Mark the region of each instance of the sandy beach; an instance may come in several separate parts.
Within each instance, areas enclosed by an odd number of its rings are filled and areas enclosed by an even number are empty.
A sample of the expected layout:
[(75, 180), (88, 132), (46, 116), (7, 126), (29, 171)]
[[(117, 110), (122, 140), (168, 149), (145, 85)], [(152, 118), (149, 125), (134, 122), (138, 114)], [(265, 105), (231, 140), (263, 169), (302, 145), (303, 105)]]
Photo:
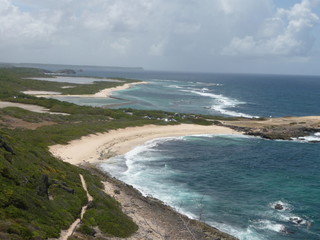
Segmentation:
[(130, 88), (136, 85), (144, 84), (148, 84), (148, 82), (135, 82), (133, 83), (127, 83), (121, 86), (116, 87), (112, 88), (107, 88), (100, 91), (92, 95), (92, 97), (109, 97), (113, 94), (111, 93), (115, 91), (125, 90)]
[[(98, 175), (103, 179), (103, 183), (107, 194), (114, 197), (122, 206), (122, 211), (132, 218), (139, 227), (138, 231), (130, 237), (125, 239), (132, 240), (157, 240), (170, 239), (181, 240), (208, 239), (235, 240), (237, 239), (212, 227), (204, 223), (198, 221), (192, 220), (156, 199), (143, 196), (139, 191), (117, 179), (111, 177), (97, 169), (96, 164), (102, 160), (106, 161), (108, 158), (126, 153), (135, 147), (144, 143), (149, 140), (158, 138), (180, 136), (204, 134), (242, 134), (226, 127), (216, 126), (204, 126), (192, 124), (183, 124), (179, 125), (162, 126), (152, 125), (147, 125), (140, 127), (131, 127), (114, 130), (104, 133), (85, 136), (80, 139), (69, 142), (67, 145), (54, 145), (49, 148), (50, 152), (55, 156), (60, 159), (75, 165), (79, 165)], [(81, 233), (76, 231), (74, 235), (81, 237)]]
[(178, 125), (161, 126), (153, 125), (147, 125), (140, 127), (131, 127), (123, 129), (112, 130), (106, 133), (103, 133), (85, 136), (80, 139), (69, 142), (67, 145), (54, 145), (49, 148), (50, 152), (55, 156), (65, 161), (75, 165), (79, 165), (85, 163), (96, 163), (102, 160), (106, 160), (111, 157), (124, 154), (128, 152), (138, 145), (140, 145), (149, 140), (157, 138), (183, 136), (201, 134), (238, 134), (240, 133), (227, 127), (215, 126), (204, 126), (192, 124), (182, 124)]
[(125, 90), (130, 88), (136, 85), (144, 84), (148, 84), (148, 82), (135, 82), (131, 83), (126, 83), (120, 86), (115, 87), (111, 88), (107, 88), (100, 91), (94, 94), (90, 94), (74, 95), (65, 95), (54, 92), (55, 93), (47, 92), (43, 92), (39, 94), (39, 91), (31, 91), (33, 90), (25, 91), (24, 93), (32, 95), (39, 97), (77, 97), (96, 98), (107, 98), (111, 96), (112, 94), (112, 92), (116, 91)]

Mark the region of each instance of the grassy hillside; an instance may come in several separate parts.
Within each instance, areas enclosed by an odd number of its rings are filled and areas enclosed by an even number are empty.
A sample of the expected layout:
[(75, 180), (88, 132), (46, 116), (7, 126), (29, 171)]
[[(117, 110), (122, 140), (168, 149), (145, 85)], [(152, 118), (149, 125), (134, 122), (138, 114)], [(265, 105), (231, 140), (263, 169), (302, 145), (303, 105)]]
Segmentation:
[[(88, 185), (88, 189), (94, 200), (84, 217), (80, 231), (89, 236), (94, 232), (93, 228), (97, 227), (107, 236), (127, 237), (136, 231), (138, 227), (125, 215), (121, 211), (118, 203), (102, 191), (102, 185), (99, 178), (82, 169), (56, 159), (48, 152), (48, 146), (55, 144), (62, 144), (90, 133), (103, 132), (113, 129), (150, 124), (169, 124), (188, 123), (211, 124), (213, 120), (222, 118), (216, 117), (180, 114), (158, 111), (142, 111), (130, 109), (116, 110), (82, 106), (56, 100), (43, 98), (38, 98), (20, 93), (24, 90), (39, 90), (62, 91), (61, 86), (66, 84), (51, 82), (25, 79), (29, 77), (43, 77), (42, 71), (36, 69), (9, 68), (0, 70), (0, 100), (39, 105), (50, 109), (54, 111), (68, 113), (68, 116), (56, 115), (51, 115), (47, 113), (36, 113), (13, 107), (0, 109), (0, 239), (42, 239), (58, 237), (61, 229), (65, 229), (79, 216), (82, 206), (86, 204), (87, 198), (80, 181), (79, 174), (83, 175)], [(92, 93), (119, 83), (96, 82), (90, 85), (76, 84), (74, 89), (64, 89), (64, 93), (85, 94)]]
[[(70, 140), (91, 133), (119, 127), (123, 125), (120, 114), (107, 110), (83, 107), (79, 107), (73, 104), (63, 103), (55, 100), (39, 99), (19, 93), (23, 90), (29, 89), (46, 90), (52, 90), (53, 85), (60, 85), (56, 83), (21, 79), (22, 77), (41, 76), (41, 71), (32, 69), (0, 69), (0, 98), (17, 102), (32, 103), (67, 112), (72, 115), (64, 116), (34, 113), (18, 108), (10, 108), (0, 109), (0, 118), (2, 126), (0, 130), (0, 239), (45, 239), (59, 236), (61, 229), (66, 229), (79, 216), (82, 206), (86, 203), (87, 199), (79, 178), (79, 172), (85, 177), (90, 194), (94, 197), (94, 201), (85, 217), (83, 227), (89, 233), (92, 226), (98, 226), (104, 234), (124, 237), (130, 235), (137, 230), (137, 226), (125, 215), (121, 211), (117, 202), (103, 192), (99, 178), (91, 175), (87, 171), (55, 159), (48, 151), (48, 146), (55, 143), (65, 143)], [(27, 122), (38, 123), (49, 121), (55, 125), (46, 126), (33, 130), (22, 128), (16, 128), (12, 123), (12, 119)], [(119, 119), (119, 121), (112, 123), (113, 118)], [(105, 88), (105, 85), (98, 88)]]
[(95, 198), (91, 211), (92, 215), (85, 217), (104, 216), (102, 219), (97, 218), (95, 222), (90, 222), (89, 226), (101, 226), (101, 229), (106, 233), (118, 236), (127, 236), (133, 233), (137, 228), (135, 224), (121, 212), (117, 202), (105, 194), (101, 190), (102, 186), (99, 179), (89, 174), (84, 170), (63, 162), (54, 158), (48, 153), (46, 145), (50, 142), (50, 135), (43, 135), (42, 131), (36, 131), (20, 129), (8, 130), (10, 129), (1, 129), (0, 136), (0, 239), (44, 239), (50, 237), (58, 237), (61, 229), (67, 228), (79, 215), (82, 206), (86, 203), (87, 199), (79, 178), (79, 173), (83, 174), (88, 184), (89, 191)]

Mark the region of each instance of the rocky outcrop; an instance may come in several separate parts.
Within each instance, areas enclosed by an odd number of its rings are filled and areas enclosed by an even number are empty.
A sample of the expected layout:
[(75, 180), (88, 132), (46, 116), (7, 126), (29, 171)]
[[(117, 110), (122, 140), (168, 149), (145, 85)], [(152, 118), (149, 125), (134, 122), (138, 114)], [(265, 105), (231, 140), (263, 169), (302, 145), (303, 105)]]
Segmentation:
[(274, 207), (274, 209), (279, 210), (283, 210), (284, 208), (282, 204), (277, 203)]
[(311, 135), (319, 131), (320, 131), (320, 129), (316, 129), (303, 127), (298, 128), (300, 127), (280, 126), (276, 126), (278, 127), (267, 127), (255, 129), (250, 129), (244, 132), (248, 135), (259, 136), (268, 139), (274, 140), (276, 139), (287, 140), (291, 140), (292, 138), (296, 138)]
[(49, 179), (47, 175), (41, 175), (40, 182), (38, 189), (38, 195), (40, 196), (49, 198), (48, 195), (48, 190), (51, 184), (49, 183)]
[(5, 142), (4, 138), (0, 136), (0, 148), (2, 148), (6, 151), (14, 155), (15, 155), (15, 153), (13, 149), (10, 145)]
[(237, 131), (242, 132), (247, 135), (255, 136), (259, 136), (263, 138), (274, 140), (278, 139), (283, 140), (291, 140), (294, 138), (299, 138), (312, 135), (317, 132), (320, 132), (320, 121), (319, 117), (296, 117), (294, 118), (289, 118), (267, 119), (262, 121), (249, 119), (236, 121), (230, 121), (220, 122), (221, 125), (231, 128)]
[(49, 199), (49, 188), (51, 185), (55, 185), (60, 188), (64, 190), (69, 193), (74, 194), (75, 192), (75, 190), (71, 188), (68, 187), (65, 183), (57, 181), (58, 180), (50, 180), (48, 176), (48, 175), (43, 174), (40, 178), (40, 182), (38, 188), (38, 195)]

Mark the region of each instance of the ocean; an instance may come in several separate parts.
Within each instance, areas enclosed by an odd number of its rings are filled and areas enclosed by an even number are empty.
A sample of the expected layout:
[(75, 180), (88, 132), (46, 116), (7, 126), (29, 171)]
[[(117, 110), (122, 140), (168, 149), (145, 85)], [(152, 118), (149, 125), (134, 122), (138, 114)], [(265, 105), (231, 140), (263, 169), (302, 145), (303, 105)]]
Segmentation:
[[(194, 136), (155, 139), (137, 147), (125, 155), (116, 157), (101, 165), (102, 168), (121, 180), (139, 189), (143, 194), (155, 197), (193, 218), (201, 220), (242, 240), (287, 240), (291, 239), (308, 240), (320, 239), (320, 145), (306, 141), (274, 141), (253, 137), (238, 135), (198, 135)], [(124, 100), (113, 99), (65, 98), (61, 99), (85, 105), (100, 106), (112, 104), (130, 103), (126, 105), (113, 105), (118, 108), (129, 107), (139, 109), (151, 109), (178, 112), (228, 116), (259, 117), (272, 117), (320, 115), (320, 77), (312, 76), (263, 75), (251, 74), (180, 73), (147, 71), (135, 72), (119, 72), (89, 71), (83, 70), (78, 76), (121, 77), (139, 79), (150, 83), (114, 93), (115, 96)], [(275, 211), (274, 206), (279, 203), (285, 208)], [(320, 140), (319, 133), (312, 137)]]

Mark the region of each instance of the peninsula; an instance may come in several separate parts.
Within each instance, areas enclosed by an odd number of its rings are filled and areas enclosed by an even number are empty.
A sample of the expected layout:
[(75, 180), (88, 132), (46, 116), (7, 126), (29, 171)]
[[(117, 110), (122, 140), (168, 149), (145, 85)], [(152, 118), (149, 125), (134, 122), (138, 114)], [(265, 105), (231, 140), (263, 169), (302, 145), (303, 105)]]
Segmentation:
[(270, 139), (289, 139), (303, 137), (320, 131), (320, 117), (291, 117), (272, 119), (259, 119), (227, 118), (219, 116), (204, 116), (196, 114), (180, 114), (168, 112), (125, 109), (110, 109), (77, 105), (48, 98), (25, 94), (24, 91), (51, 91), (75, 95), (94, 95), (103, 90), (103, 96), (110, 96), (110, 90), (118, 90), (137, 83), (133, 80), (121, 80), (124, 82), (104, 82), (98, 81), (90, 85), (78, 84), (67, 84), (73, 87), (65, 88), (65, 83), (52, 82), (28, 79), (32, 77), (44, 77), (44, 72), (38, 69), (18, 68), (0, 68), (0, 162), (0, 239), (7, 239), (115, 239), (209, 239), (234, 240), (235, 238), (199, 221), (190, 219), (156, 199), (144, 196), (132, 187), (100, 171), (96, 164), (111, 157), (125, 153), (149, 140), (156, 138), (202, 134), (246, 134), (264, 137)]

